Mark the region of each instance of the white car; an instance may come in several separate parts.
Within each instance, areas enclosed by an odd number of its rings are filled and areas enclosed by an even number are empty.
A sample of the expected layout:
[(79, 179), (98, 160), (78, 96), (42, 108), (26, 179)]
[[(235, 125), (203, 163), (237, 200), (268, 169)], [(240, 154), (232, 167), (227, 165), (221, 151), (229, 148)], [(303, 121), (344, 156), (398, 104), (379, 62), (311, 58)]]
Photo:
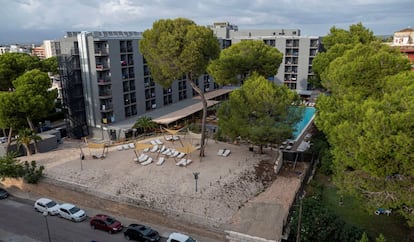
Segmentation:
[(175, 232), (174, 232), (170, 234), (167, 240), (167, 242), (197, 242), (196, 240), (191, 237), (187, 235)]
[(37, 200), (36, 201), (34, 204), (34, 209), (38, 211), (43, 213), (46, 212), (51, 215), (57, 215), (58, 213), (59, 208), (59, 204), (52, 200), (47, 198), (41, 198)]
[(64, 204), (59, 205), (58, 216), (75, 222), (79, 222), (84, 220), (87, 218), (86, 213), (85, 211), (72, 204), (68, 203), (64, 203)]

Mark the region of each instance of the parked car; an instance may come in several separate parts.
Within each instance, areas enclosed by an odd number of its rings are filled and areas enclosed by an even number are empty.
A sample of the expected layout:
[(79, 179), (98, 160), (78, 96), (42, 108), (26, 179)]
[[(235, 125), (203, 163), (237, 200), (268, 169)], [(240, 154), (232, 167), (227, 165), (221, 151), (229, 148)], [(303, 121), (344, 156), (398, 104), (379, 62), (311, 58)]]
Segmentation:
[(196, 240), (191, 237), (187, 235), (175, 232), (174, 232), (170, 234), (167, 240), (167, 242), (197, 242)]
[(150, 227), (148, 226), (143, 225), (139, 224), (130, 224), (124, 232), (124, 236), (126, 240), (146, 241), (155, 242), (160, 240), (160, 236), (158, 232)]
[(122, 223), (115, 219), (107, 215), (101, 214), (96, 214), (90, 221), (90, 225), (92, 229), (98, 229), (106, 231), (110, 233), (114, 233), (119, 232), (123, 230), (123, 226)]
[(60, 207), (58, 203), (50, 199), (46, 198), (41, 198), (37, 200), (36, 201), (34, 204), (34, 209), (40, 212), (48, 212), (48, 214), (53, 215), (57, 215), (59, 211), (59, 207)]
[(5, 189), (1, 188), (0, 189), (0, 199), (4, 199), (8, 197), (9, 195), (9, 194)]
[(59, 206), (58, 215), (58, 216), (75, 222), (79, 222), (85, 220), (87, 217), (85, 211), (72, 204), (68, 203), (64, 203)]

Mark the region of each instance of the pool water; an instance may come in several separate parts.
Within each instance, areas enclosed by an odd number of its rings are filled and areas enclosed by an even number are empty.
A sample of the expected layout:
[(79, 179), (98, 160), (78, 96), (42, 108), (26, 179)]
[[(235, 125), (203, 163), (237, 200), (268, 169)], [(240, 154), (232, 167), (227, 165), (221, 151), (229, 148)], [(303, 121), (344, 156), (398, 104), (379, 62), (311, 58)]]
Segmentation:
[(296, 140), (298, 139), (304, 130), (308, 126), (314, 115), (316, 110), (315, 109), (314, 107), (305, 107), (305, 109), (303, 113), (303, 117), (295, 126), (295, 130), (293, 133), (293, 139)]

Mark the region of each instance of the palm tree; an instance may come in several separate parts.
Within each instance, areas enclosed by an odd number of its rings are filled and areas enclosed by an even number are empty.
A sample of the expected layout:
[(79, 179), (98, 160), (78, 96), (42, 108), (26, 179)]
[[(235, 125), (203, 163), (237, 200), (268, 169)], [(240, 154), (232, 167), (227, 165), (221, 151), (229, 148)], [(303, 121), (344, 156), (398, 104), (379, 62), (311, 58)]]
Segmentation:
[(23, 145), (26, 151), (28, 156), (29, 156), (32, 154), (30, 149), (30, 145), (31, 141), (35, 141), (36, 142), (41, 140), (41, 137), (36, 134), (33, 130), (26, 128), (27, 129), (23, 129), (18, 132), (17, 144), (19, 144)]
[(153, 130), (157, 128), (157, 123), (153, 122), (151, 117), (145, 116), (141, 116), (143, 117), (139, 117), (136, 122), (133, 126), (132, 128), (143, 129), (144, 133), (146, 133)]

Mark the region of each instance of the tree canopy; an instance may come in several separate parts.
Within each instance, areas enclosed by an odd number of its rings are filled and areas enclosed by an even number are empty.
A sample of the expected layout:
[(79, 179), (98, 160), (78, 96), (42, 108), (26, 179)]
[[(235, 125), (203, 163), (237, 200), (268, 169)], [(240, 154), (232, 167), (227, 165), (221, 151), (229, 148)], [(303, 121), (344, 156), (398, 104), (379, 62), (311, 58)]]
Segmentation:
[(220, 131), (233, 139), (240, 136), (243, 139), (248, 140), (254, 144), (261, 146), (270, 143), (275, 143), (279, 144), (286, 139), (291, 137), (294, 130), (294, 124), (301, 119), (301, 108), (292, 108), (291, 104), (299, 100), (299, 96), (285, 86), (276, 84), (268, 80), (261, 76), (254, 74), (244, 82), (240, 88), (232, 92), (229, 99), (221, 104), (218, 111), (219, 125)]
[(221, 85), (232, 84), (236, 84), (248, 77), (254, 72), (267, 78), (276, 75), (279, 67), (283, 59), (283, 54), (277, 49), (267, 45), (262, 40), (246, 40), (232, 45), (228, 48), (222, 51), (218, 59), (212, 61), (208, 68), (209, 73), (213, 76), (215, 82)]
[[(355, 45), (360, 44), (368, 44), (375, 41), (376, 39), (372, 31), (366, 28), (360, 23), (349, 26), (349, 30), (340, 29), (335, 27), (330, 28), (330, 33), (322, 39), (323, 46), (325, 51), (319, 53), (314, 59), (312, 63), (313, 72), (316, 74), (316, 78), (320, 81), (321, 76), (330, 63), (338, 57), (342, 56), (346, 51), (352, 49)], [(320, 86), (320, 84), (317, 80), (312, 83), (317, 86)]]
[(0, 90), (6, 91), (13, 88), (12, 81), (14, 80), (25, 72), (36, 68), (40, 68), (40, 61), (38, 57), (22, 53), (6, 53), (1, 55), (0, 56)]
[(202, 90), (195, 82), (200, 76), (206, 72), (207, 66), (211, 60), (218, 57), (220, 49), (217, 39), (209, 28), (196, 25), (193, 21), (183, 18), (175, 19), (164, 19), (154, 22), (152, 28), (144, 31), (142, 40), (140, 42), (140, 50), (148, 64), (151, 72), (151, 75), (155, 82), (166, 88), (170, 86), (174, 81), (179, 80), (185, 77), (186, 81), (190, 83), (191, 87), (200, 95), (203, 104), (202, 125), (202, 136), (201, 141), (200, 156), (204, 156), (205, 132), (205, 122), (207, 114), (207, 101)]
[(343, 192), (349, 193), (365, 200), (367, 207), (371, 210), (379, 207), (396, 208), (407, 218), (410, 225), (414, 227), (414, 215), (401, 208), (405, 206), (414, 209), (414, 174), (413, 151), (414, 137), (412, 124), (414, 99), (414, 73), (408, 71), (410, 67), (407, 58), (391, 47), (375, 42), (368, 44), (358, 44), (330, 63), (321, 76), (323, 85), (330, 90), (330, 94), (319, 97), (317, 102), (318, 114), (315, 121), (317, 126), (325, 133), (332, 148), (334, 176), (334, 181)]
[(34, 129), (32, 122), (33, 119), (41, 118), (47, 115), (50, 110), (54, 108), (54, 102), (57, 96), (57, 90), (49, 90), (51, 87), (51, 83), (49, 78), (47, 74), (36, 69), (25, 73), (14, 81), (13, 80), (13, 85), (15, 88), (14, 97), (17, 104), (17, 111), (20, 113), (24, 113), (29, 126), (33, 131)]

